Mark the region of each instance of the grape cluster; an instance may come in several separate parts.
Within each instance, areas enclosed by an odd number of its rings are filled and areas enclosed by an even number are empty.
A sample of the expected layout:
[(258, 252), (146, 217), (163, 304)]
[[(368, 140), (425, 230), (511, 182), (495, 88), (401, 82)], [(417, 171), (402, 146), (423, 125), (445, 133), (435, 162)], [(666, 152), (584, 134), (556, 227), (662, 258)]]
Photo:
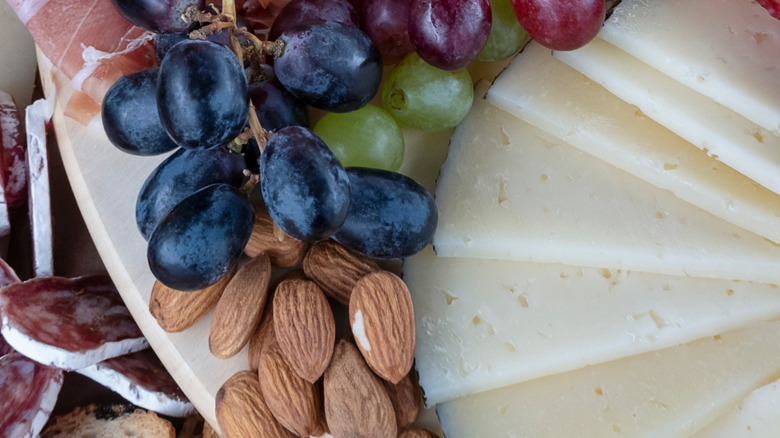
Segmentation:
[[(202, 0), (111, 0), (121, 15), (137, 26), (155, 32), (156, 53), (161, 66), (123, 77), (110, 89), (104, 101), (102, 117), (107, 136), (120, 150), (137, 155), (156, 155), (180, 148), (158, 166), (144, 183), (136, 204), (136, 224), (148, 243), (147, 259), (153, 274), (166, 286), (180, 290), (199, 290), (220, 280), (236, 263), (252, 233), (253, 213), (246, 191), (259, 182), (263, 201), (275, 224), (290, 237), (307, 242), (331, 238), (366, 255), (379, 258), (397, 258), (412, 255), (431, 242), (438, 216), (431, 195), (418, 183), (397, 173), (405, 155), (401, 127), (431, 131), (453, 128), (468, 112), (473, 98), (473, 84), (465, 68), (472, 60), (495, 61), (514, 55), (528, 39), (522, 26), (554, 45), (588, 40), (603, 0), (563, 0), (568, 6), (550, 6), (539, 0), (365, 0), (354, 4), (347, 0), (292, 0), (279, 14), (269, 31), (269, 40), (260, 39), (236, 11), (234, 0), (222, 0), (222, 10)], [(308, 106), (329, 112), (311, 130)], [(381, 92), (383, 66), (396, 63)], [(367, 104), (381, 93), (382, 107)]]

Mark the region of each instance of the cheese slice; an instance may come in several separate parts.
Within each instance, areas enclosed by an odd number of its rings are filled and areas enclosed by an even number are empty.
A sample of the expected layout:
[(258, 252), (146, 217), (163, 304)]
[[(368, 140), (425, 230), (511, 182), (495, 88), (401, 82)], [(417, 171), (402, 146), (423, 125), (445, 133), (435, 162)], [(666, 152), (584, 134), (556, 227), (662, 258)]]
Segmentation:
[(406, 259), (403, 276), (412, 294), (416, 319), (416, 365), (428, 404), (436, 404), (458, 397), (620, 358), (666, 348), (780, 316), (780, 289), (774, 285), (642, 273), (638, 272), (507, 261), (436, 257), (431, 250)]
[(582, 49), (564, 52), (555, 52), (554, 56), (576, 69), (627, 102), (634, 105), (651, 118), (715, 158), (776, 193), (780, 193), (780, 137), (769, 132), (726, 107), (670, 78), (652, 67), (601, 39), (597, 37)]
[(758, 281), (768, 283), (780, 283), (780, 247), (754, 234), (742, 230), (635, 177), (562, 142), (480, 99), (476, 99), (469, 114), (455, 131), (446, 161), (441, 171), (436, 196), (440, 220), (433, 241), (437, 255), (451, 257), (494, 258), (612, 268), (670, 274)]
[(736, 404), (752, 390), (772, 380), (780, 370), (780, 322), (774, 322), (695, 341), (688, 344), (581, 369), (459, 399), (437, 406), (438, 412), (447, 438), (470, 437), (543, 437), (547, 438), (566, 437), (688, 437)]
[(726, 106), (770, 131), (780, 131), (780, 20), (775, 19), (754, 0), (623, 0), (607, 21), (600, 36), (678, 81)]
[(721, 418), (715, 421), (693, 436), (694, 438), (776, 438), (780, 432), (780, 381), (775, 381), (753, 391), (728, 413)]
[(498, 78), (488, 94), (488, 101), (553, 135), (658, 187), (670, 190), (679, 197), (730, 222), (780, 243), (780, 195), (774, 193), (713, 158), (644, 115), (638, 108), (623, 101), (570, 67), (554, 58), (549, 51), (532, 42)]

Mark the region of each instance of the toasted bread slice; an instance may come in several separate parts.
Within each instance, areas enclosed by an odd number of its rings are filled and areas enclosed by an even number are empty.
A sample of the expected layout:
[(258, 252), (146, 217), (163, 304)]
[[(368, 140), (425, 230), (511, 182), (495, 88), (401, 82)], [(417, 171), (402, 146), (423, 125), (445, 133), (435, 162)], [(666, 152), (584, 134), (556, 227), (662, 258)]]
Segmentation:
[(137, 408), (132, 405), (120, 405), (98, 406), (93, 404), (85, 407), (78, 407), (68, 414), (56, 417), (53, 421), (41, 434), (41, 438), (83, 438), (106, 437), (155, 438), (175, 438), (175, 430), (173, 426), (168, 420), (158, 417), (156, 413)]

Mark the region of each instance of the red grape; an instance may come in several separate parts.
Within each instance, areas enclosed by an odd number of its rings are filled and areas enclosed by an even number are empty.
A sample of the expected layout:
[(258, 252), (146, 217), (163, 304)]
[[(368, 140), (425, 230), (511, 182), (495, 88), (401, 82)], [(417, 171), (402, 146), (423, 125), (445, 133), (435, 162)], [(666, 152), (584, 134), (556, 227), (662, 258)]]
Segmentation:
[(476, 57), (487, 41), (492, 23), (492, 16), (488, 0), (412, 0), (410, 8), (408, 29), (411, 44), (423, 60), (436, 67), (445, 70), (455, 70), (465, 66)]
[(362, 6), (362, 12), (361, 16), (363, 28), (378, 48), (382, 56), (384, 65), (396, 64), (407, 55), (413, 51), (408, 33), (409, 12), (410, 4), (409, 0), (365, 0)]
[(780, 0), (756, 0), (762, 6), (775, 18), (780, 19)]
[(573, 50), (583, 46), (596, 36), (602, 26), (605, 19), (605, 0), (512, 0), (512, 5), (520, 23), (532, 38), (545, 47), (554, 50)]

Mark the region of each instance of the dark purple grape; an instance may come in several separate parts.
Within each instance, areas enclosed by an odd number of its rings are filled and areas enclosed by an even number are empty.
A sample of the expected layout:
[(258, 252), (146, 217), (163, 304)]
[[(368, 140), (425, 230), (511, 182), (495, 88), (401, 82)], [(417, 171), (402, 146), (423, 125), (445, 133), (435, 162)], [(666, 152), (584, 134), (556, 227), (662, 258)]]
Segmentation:
[(406, 0), (365, 0), (362, 6), (362, 28), (372, 40), (379, 50), (382, 56), (384, 64), (388, 65), (397, 63), (407, 55), (413, 51), (408, 32), (410, 2)]
[(430, 243), (436, 228), (438, 216), (436, 206), (432, 197), (426, 189), (412, 179), (400, 174), (386, 170), (350, 167), (346, 169), (351, 189), (351, 201), (346, 221), (340, 229), (332, 236), (334, 240), (354, 250), (371, 257), (388, 259), (406, 257), (417, 253)]
[(224, 146), (208, 150), (188, 150), (180, 149), (165, 160), (149, 175), (141, 189), (136, 202), (136, 223), (144, 238), (148, 240), (154, 228), (165, 214), (185, 197), (209, 185), (222, 183), (237, 187), (243, 183), (244, 160), (241, 155), (228, 152)]
[(346, 217), (350, 199), (350, 189), (347, 175), (335, 156), (321, 139), (308, 129), (296, 126), (281, 129), (270, 139), (262, 153), (260, 163), (260, 174), (262, 194), (273, 221), (286, 233), (299, 240), (318, 240), (327, 238), (342, 225)]
[(254, 224), (254, 211), (246, 195), (230, 185), (222, 184), (216, 184), (205, 187), (185, 198), (168, 212), (162, 219), (150, 237), (147, 252), (149, 267), (156, 278), (163, 284), (171, 288), (182, 291), (193, 291), (202, 289), (217, 282), (227, 274), (239, 258), (251, 235)]
[(207, 41), (188, 40), (176, 44), (168, 53), (161, 64), (157, 97), (158, 108), (162, 124), (174, 142), (183, 147), (205, 149), (224, 144), (232, 140), (242, 131), (248, 117), (248, 83), (242, 67), (233, 53), (226, 47)]
[(512, 5), (519, 22), (532, 38), (548, 49), (561, 51), (574, 50), (583, 46), (593, 39), (600, 30), (605, 19), (605, 2), (601, 0), (560, 0), (553, 2), (542, 0), (512, 0)]
[(285, 44), (284, 53), (276, 59), (274, 65), (277, 78), (294, 96), (311, 106), (333, 112), (346, 112), (353, 111), (367, 104), (377, 92), (382, 78), (382, 65), (381, 56), (369, 37), (357, 28), (334, 22), (311, 21), (284, 32), (280, 38)]
[(243, 146), (242, 151), (246, 168), (249, 172), (256, 175), (260, 173), (259, 165), (261, 154), (258, 143), (254, 138), (250, 138), (247, 143)]
[(151, 68), (122, 77), (113, 84), (105, 96), (102, 107), (102, 122), (108, 138), (116, 147), (125, 152), (135, 155), (147, 156), (160, 154), (174, 149), (178, 146), (172, 141), (161, 124), (157, 109), (156, 93), (159, 68)]
[(282, 9), (275, 19), (270, 30), (268, 39), (272, 41), (276, 40), (282, 33), (303, 22), (313, 20), (333, 21), (354, 27), (359, 27), (359, 17), (356, 9), (348, 0), (292, 0)]
[(154, 38), (155, 50), (155, 54), (159, 64), (161, 63), (168, 51), (176, 44), (189, 39), (188, 32), (182, 32), (180, 33), (156, 34)]
[(114, 6), (121, 15), (132, 24), (141, 28), (157, 33), (179, 33), (187, 30), (191, 28), (193, 23), (186, 23), (182, 18), (186, 8), (192, 6), (197, 8), (199, 4), (199, 0), (111, 0)]
[(274, 131), (289, 126), (303, 126), (308, 128), (310, 125), (309, 110), (307, 105), (296, 98), (288, 91), (273, 81), (266, 81), (251, 84), (249, 88), (249, 96), (255, 108), (259, 120), (264, 129)]
[(433, 66), (445, 70), (454, 70), (464, 67), (476, 57), (487, 41), (491, 29), (492, 19), (489, 0), (411, 0), (408, 29), (411, 43), (421, 58)]

